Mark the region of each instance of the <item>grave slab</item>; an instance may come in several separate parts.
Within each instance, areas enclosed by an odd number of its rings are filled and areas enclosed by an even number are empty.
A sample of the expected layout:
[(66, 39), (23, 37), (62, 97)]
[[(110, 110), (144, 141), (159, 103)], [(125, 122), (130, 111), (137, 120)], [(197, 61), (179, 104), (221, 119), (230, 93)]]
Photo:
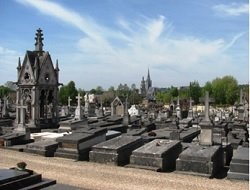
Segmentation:
[(143, 141), (141, 137), (122, 135), (124, 136), (119, 136), (102, 143), (93, 146), (89, 156), (91, 162), (96, 162), (109, 164), (121, 166), (129, 163), (129, 158), (133, 150), (143, 145)]
[(129, 167), (133, 167), (145, 169), (152, 169), (156, 171), (170, 171), (174, 169), (175, 169), (176, 164), (176, 160), (181, 152), (182, 151), (182, 147), (180, 141), (164, 140), (162, 140), (156, 139), (133, 151), (131, 156), (130, 157), (130, 162)]
[(239, 146), (235, 152), (233, 156), (232, 160), (230, 164), (230, 169), (229, 169), (227, 178), (230, 179), (247, 180), (249, 180), (249, 148), (244, 147), (240, 146)]
[(203, 176), (212, 177), (221, 170), (224, 166), (224, 154), (222, 149), (221, 146), (207, 146), (193, 145), (188, 148), (182, 152), (176, 162), (176, 170), (181, 173), (197, 175)]
[(84, 129), (80, 129), (73, 133), (69, 135), (57, 138), (56, 140), (59, 144), (59, 147), (55, 153), (56, 158), (57, 157), (61, 157), (73, 159), (78, 160), (88, 160), (89, 158), (89, 152), (92, 146), (97, 144), (106, 140), (106, 134), (107, 130), (104, 128), (96, 129), (90, 128), (92, 129), (86, 129), (82, 128)]
[(58, 142), (57, 142), (53, 140), (41, 140), (43, 141), (38, 141), (33, 143), (27, 144), (25, 150), (24, 148), (24, 152), (37, 154), (40, 155), (47, 157), (53, 157), (55, 152), (58, 147)]

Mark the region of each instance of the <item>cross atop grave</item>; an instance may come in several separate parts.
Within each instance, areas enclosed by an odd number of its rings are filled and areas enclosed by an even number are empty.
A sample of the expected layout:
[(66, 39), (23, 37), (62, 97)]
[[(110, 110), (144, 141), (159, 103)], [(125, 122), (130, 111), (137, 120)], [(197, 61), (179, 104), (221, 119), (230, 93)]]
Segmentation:
[(240, 92), (240, 103), (238, 104), (242, 105), (243, 103), (243, 91), (241, 87)]
[(209, 116), (209, 103), (213, 103), (214, 101), (214, 99), (213, 98), (209, 98), (209, 93), (210, 92), (206, 91), (205, 96), (205, 98), (200, 98), (199, 101), (201, 102), (205, 102), (205, 116), (204, 121), (210, 121)]
[(27, 106), (23, 105), (23, 99), (20, 100), (20, 105), (17, 105), (16, 108), (20, 110), (20, 121), (16, 121), (18, 122), (18, 126), (17, 130), (20, 131), (25, 131), (25, 111), (27, 108)]
[(209, 99), (209, 92), (206, 91), (205, 100), (205, 117), (199, 124), (201, 128), (200, 139), (199, 143), (201, 144), (199, 145), (209, 145), (207, 146), (213, 145), (213, 123), (210, 121), (209, 116), (209, 102), (213, 102), (213, 99)]
[(189, 102), (189, 109), (192, 109), (192, 104), (194, 103), (194, 99), (193, 101), (191, 96)]
[(80, 107), (81, 105), (81, 101), (82, 97), (81, 97), (79, 92), (77, 97), (76, 95), (76, 98), (78, 103), (77, 107)]
[(4, 96), (3, 98), (4, 102), (3, 101), (2, 115), (4, 117), (8, 117), (9, 116), (7, 108), (8, 101), (7, 103), (8, 99), (8, 97)]
[(69, 95), (68, 100), (68, 107), (70, 107), (70, 103), (72, 100)]
[(190, 96), (189, 105), (188, 118), (193, 118), (193, 112), (192, 103), (194, 102)]
[(182, 119), (181, 111), (180, 106), (179, 95), (177, 98), (177, 105), (176, 110), (176, 114), (179, 119)]

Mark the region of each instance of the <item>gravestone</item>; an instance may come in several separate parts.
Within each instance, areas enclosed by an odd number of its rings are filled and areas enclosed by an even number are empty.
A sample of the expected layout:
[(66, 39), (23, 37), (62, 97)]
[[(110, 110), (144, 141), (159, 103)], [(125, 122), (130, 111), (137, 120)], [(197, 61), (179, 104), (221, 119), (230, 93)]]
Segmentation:
[(179, 97), (178, 95), (177, 101), (176, 114), (177, 118), (182, 119), (182, 117), (180, 105)]
[(123, 125), (127, 127), (128, 127), (128, 126), (130, 123), (130, 116), (128, 112), (128, 100), (127, 102), (128, 98), (126, 98), (124, 109), (123, 121)]
[(82, 128), (77, 130), (73, 133), (72, 134), (57, 138), (56, 140), (59, 144), (59, 146), (56, 152), (55, 151), (55, 156), (58, 157), (68, 158), (78, 160), (88, 160), (89, 158), (89, 152), (92, 146), (97, 144), (106, 140), (106, 135), (107, 129), (103, 128), (96, 129), (92, 128)]
[(199, 175), (201, 176), (212, 177), (216, 174), (221, 171), (221, 170), (224, 166), (224, 159), (223, 154), (224, 154), (222, 149), (221, 146), (208, 146), (192, 145), (181, 153), (176, 161), (176, 170), (181, 173), (188, 174)]
[[(2, 146), (10, 146), (20, 144), (24, 144), (28, 142), (30, 142), (30, 132), (26, 125), (25, 124), (25, 111), (27, 108), (28, 107), (23, 105), (23, 100), (21, 100), (21, 105), (17, 105), (16, 107), (18, 111), (20, 114), (19, 119), (21, 120), (16, 120), (16, 125), (13, 131), (13, 132), (0, 136), (0, 141)], [(19, 111), (20, 109), (20, 113)]]
[(188, 117), (186, 118), (192, 118), (193, 119), (194, 118), (193, 109), (192, 103), (194, 102), (190, 96), (189, 105)]
[(205, 99), (205, 117), (199, 124), (200, 128), (201, 126), (200, 141), (200, 145), (213, 145), (213, 128), (214, 126), (209, 117), (209, 94), (210, 93), (206, 92)]
[(156, 139), (152, 141), (133, 151), (131, 156), (130, 157), (130, 164), (127, 166), (137, 168), (148, 169), (158, 171), (167, 171), (174, 170), (176, 165), (176, 160), (181, 152), (182, 150), (182, 146), (180, 142), (181, 141), (163, 140)]
[(249, 148), (244, 147), (240, 146), (239, 146), (235, 152), (233, 156), (232, 160), (230, 164), (230, 171), (229, 169), (228, 174), (227, 178), (230, 179), (247, 180), (249, 180)]
[(77, 103), (77, 107), (75, 111), (75, 117), (73, 117), (77, 120), (82, 120), (82, 114), (83, 116), (82, 112), (81, 103), (82, 96), (81, 98), (80, 94), (79, 92), (77, 97), (76, 97), (78, 105)]
[(3, 98), (2, 116), (4, 118), (8, 118), (9, 116), (8, 108), (7, 101), (8, 103), (8, 99), (5, 95)]
[(26, 145), (26, 146), (23, 151), (29, 153), (31, 153), (41, 155), (47, 157), (53, 157), (55, 152), (58, 147), (58, 142), (57, 142), (54, 140), (42, 140), (40, 141), (34, 142)]
[(109, 164), (121, 166), (129, 163), (129, 158), (133, 150), (143, 145), (143, 142), (141, 137), (131, 136), (119, 136), (117, 137), (109, 140), (96, 145), (92, 147), (92, 151), (91, 149), (89, 156), (91, 162), (96, 162)]
[(71, 102), (72, 100), (69, 95), (68, 100), (68, 106), (69, 110), (71, 106)]
[(56, 184), (56, 181), (42, 178), (42, 175), (36, 173), (31, 170), (26, 169), (20, 170), (16, 168), (13, 168), (9, 169), (0, 169), (0, 189), (2, 190), (6, 190), (25, 189), (40, 189), (45, 188), (52, 185)]
[(113, 102), (111, 104), (111, 116), (123, 116), (124, 114), (124, 106), (122, 102), (118, 96), (113, 100)]
[(129, 110), (128, 108), (129, 115), (132, 116), (138, 116), (139, 115), (139, 111), (136, 107), (136, 105), (132, 105), (130, 108)]

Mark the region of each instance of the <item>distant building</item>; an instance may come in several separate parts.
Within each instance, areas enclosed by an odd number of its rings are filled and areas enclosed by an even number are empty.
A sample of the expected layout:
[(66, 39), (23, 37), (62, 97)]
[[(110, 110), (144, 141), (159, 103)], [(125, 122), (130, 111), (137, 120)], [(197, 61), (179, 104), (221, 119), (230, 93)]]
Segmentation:
[(150, 72), (148, 68), (148, 72), (146, 81), (145, 81), (143, 76), (142, 79), (140, 89), (140, 93), (142, 96), (144, 98), (148, 100), (155, 100), (155, 94), (156, 88), (152, 87), (152, 81), (150, 77)]

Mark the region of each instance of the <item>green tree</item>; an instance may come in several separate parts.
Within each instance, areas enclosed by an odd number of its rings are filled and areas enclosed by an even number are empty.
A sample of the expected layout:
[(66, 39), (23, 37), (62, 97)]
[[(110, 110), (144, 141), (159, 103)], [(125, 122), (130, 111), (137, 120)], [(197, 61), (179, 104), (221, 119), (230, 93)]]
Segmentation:
[(215, 99), (215, 103), (218, 104), (228, 104), (232, 105), (237, 99), (238, 83), (236, 79), (234, 77), (230, 76), (225, 76), (222, 78), (217, 78), (212, 81), (212, 92), (213, 96)]
[(97, 86), (96, 89), (96, 94), (99, 95), (103, 94), (104, 90), (101, 86)]
[(205, 92), (208, 91), (210, 96), (212, 96), (212, 84), (209, 80), (208, 83), (207, 81), (202, 89), (202, 96), (204, 97), (205, 96)]
[(76, 98), (75, 97), (77, 96), (78, 92), (75, 86), (75, 83), (72, 81), (71, 81), (66, 85), (61, 87), (59, 91), (59, 99), (60, 103), (65, 104), (67, 104), (67, 100), (69, 96), (71, 98), (73, 103), (77, 102), (76, 101)]
[(171, 86), (170, 91), (171, 96), (173, 97), (177, 97), (179, 95), (178, 88), (176, 87)]
[(201, 88), (198, 81), (193, 81), (195, 82), (190, 82), (189, 89), (189, 96), (193, 99), (195, 104), (198, 104), (199, 103), (199, 99), (201, 96)]
[(2, 85), (0, 87), (0, 97), (8, 96), (8, 95), (12, 90), (9, 88)]

